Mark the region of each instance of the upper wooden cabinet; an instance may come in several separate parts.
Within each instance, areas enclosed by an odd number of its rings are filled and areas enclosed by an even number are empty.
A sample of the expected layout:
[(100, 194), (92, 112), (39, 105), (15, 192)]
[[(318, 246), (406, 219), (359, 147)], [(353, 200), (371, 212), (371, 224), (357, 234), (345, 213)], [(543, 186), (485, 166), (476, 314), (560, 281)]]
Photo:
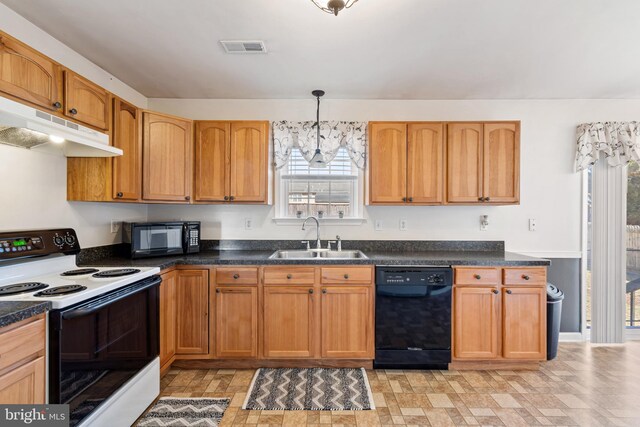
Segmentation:
[(176, 354), (209, 354), (209, 281), (208, 270), (197, 270), (176, 270)]
[(431, 122), (399, 123), (395, 122), (383, 123), (374, 122), (370, 124), (370, 204), (417, 204), (421, 205), (442, 204), (444, 199), (444, 124)]
[(203, 121), (196, 122), (195, 161), (195, 201), (200, 202), (234, 202), (267, 203), (268, 145), (268, 121), (243, 121), (235, 122)]
[(189, 202), (191, 194), (192, 168), (192, 121), (150, 112), (143, 112), (143, 199), (149, 201), (182, 202)]
[(13, 38), (0, 33), (0, 91), (17, 99), (32, 104), (37, 107), (54, 111), (61, 110), (63, 105), (62, 88), (62, 67), (50, 59)]
[(64, 82), (65, 90), (65, 103), (64, 114), (73, 119), (101, 130), (107, 130), (109, 127), (109, 93), (103, 88), (78, 75), (66, 69), (64, 73), (65, 78)]
[(520, 143), (519, 122), (510, 122), (498, 123), (489, 122), (485, 123), (448, 123), (447, 160), (447, 202), (468, 204), (479, 203), (512, 204), (519, 204)]
[(142, 147), (139, 129), (140, 122), (139, 118), (140, 112), (136, 107), (118, 98), (113, 98), (112, 145), (123, 150), (123, 155), (112, 158), (113, 176), (112, 195), (113, 199), (120, 199), (134, 201), (141, 199), (142, 165)]

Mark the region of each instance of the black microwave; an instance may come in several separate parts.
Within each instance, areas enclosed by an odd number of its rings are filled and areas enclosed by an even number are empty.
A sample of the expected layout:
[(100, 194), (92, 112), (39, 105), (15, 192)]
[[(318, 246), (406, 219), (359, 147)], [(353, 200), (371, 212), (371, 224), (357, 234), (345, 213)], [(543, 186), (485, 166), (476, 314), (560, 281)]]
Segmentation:
[(196, 221), (177, 221), (173, 222), (131, 223), (123, 223), (123, 242), (125, 246), (126, 254), (133, 259), (150, 257), (196, 253), (200, 252), (200, 222)]

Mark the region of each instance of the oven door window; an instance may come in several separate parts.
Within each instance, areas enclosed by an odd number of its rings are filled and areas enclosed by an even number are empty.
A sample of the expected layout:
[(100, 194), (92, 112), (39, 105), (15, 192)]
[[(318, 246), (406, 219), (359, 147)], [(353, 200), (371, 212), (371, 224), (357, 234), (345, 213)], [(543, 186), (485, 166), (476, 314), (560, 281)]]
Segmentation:
[(182, 253), (182, 247), (183, 229), (182, 225), (171, 225), (169, 226), (145, 226), (135, 228), (134, 232), (136, 235), (133, 241), (133, 249), (135, 252), (148, 253)]
[(131, 295), (107, 305), (86, 315), (62, 320), (59, 336), (60, 374), (58, 403), (70, 404), (71, 426), (78, 423), (158, 355), (157, 286)]

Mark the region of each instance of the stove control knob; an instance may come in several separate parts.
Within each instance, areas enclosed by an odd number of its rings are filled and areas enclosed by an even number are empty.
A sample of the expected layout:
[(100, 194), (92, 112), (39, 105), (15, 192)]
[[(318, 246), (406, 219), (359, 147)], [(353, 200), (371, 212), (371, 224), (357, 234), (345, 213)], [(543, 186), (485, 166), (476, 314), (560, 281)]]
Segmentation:
[(70, 234), (67, 234), (64, 239), (67, 245), (72, 246), (76, 243), (76, 240), (74, 236)]
[(61, 236), (57, 235), (55, 235), (53, 239), (54, 246), (55, 245), (59, 247), (62, 247), (64, 244), (64, 240)]

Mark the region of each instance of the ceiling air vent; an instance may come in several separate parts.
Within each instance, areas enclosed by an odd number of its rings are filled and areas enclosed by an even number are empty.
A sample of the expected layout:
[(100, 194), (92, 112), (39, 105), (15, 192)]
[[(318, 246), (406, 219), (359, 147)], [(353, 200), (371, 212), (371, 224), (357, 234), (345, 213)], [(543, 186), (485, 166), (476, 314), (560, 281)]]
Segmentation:
[(256, 40), (252, 41), (227, 41), (221, 40), (220, 42), (225, 49), (226, 53), (233, 54), (267, 53), (266, 47), (263, 41)]

